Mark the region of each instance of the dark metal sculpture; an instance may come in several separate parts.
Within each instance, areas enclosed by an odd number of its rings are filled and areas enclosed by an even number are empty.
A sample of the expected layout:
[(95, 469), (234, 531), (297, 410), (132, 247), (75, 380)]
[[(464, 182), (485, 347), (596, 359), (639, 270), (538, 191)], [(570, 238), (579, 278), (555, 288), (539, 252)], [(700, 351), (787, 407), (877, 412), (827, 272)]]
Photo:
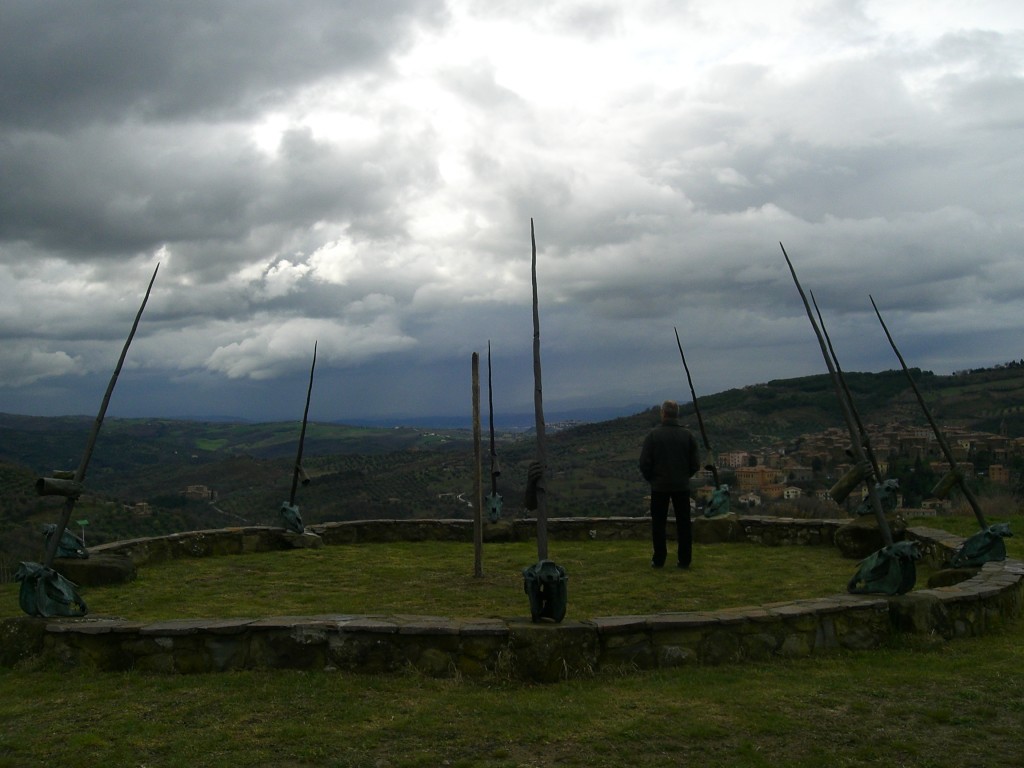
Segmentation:
[[(83, 540), (66, 528), (61, 537), (57, 547), (56, 557), (67, 558), (87, 559), (89, 555)], [(56, 524), (46, 524), (43, 528), (43, 532), (44, 538), (48, 547), (50, 539), (56, 534)]]
[(950, 565), (955, 568), (966, 567), (978, 567), (987, 562), (999, 562), (1006, 559), (1006, 548), (1004, 539), (1013, 535), (1008, 523), (997, 523), (969, 537), (954, 554), (950, 561)]
[[(889, 594), (901, 594), (912, 588), (916, 579), (914, 561), (921, 556), (915, 542), (900, 542), (899, 546), (894, 545), (892, 535), (875, 484), (870, 481), (867, 485), (868, 498), (875, 515), (885, 546), (861, 563), (861, 567), (848, 584), (849, 592), (873, 592)], [(822, 333), (811, 310), (811, 306), (797, 277), (795, 269), (784, 247), (780, 242), (785, 259), (818, 341), (850, 436), (852, 451), (857, 462), (863, 465), (870, 465), (847, 398), (836, 371), (835, 361), (827, 346)]]
[(87, 605), (77, 592), (77, 586), (53, 569), (35, 562), (21, 562), (14, 578), (22, 584), (19, 593), (19, 605), (25, 613), (31, 616), (47, 617), (68, 616), (85, 616), (88, 611)]
[[(881, 502), (882, 508), (888, 514), (896, 511), (898, 503), (899, 480), (895, 478), (890, 478), (875, 484), (875, 489)], [(872, 514), (873, 511), (866, 499), (859, 504), (855, 510), (855, 515), (862, 516)]]
[(523, 570), (524, 588), (530, 603), (532, 621), (536, 623), (545, 619), (560, 623), (565, 615), (567, 607), (567, 586), (568, 576), (564, 568), (549, 560), (543, 560)]
[[(931, 427), (950, 469), (946, 476), (937, 485), (932, 494), (942, 498), (951, 490), (954, 485), (958, 485), (972, 509), (981, 530), (967, 539), (951, 561), (955, 565), (969, 561), (976, 565), (989, 561), (1000, 561), (1005, 559), (1005, 545), (1000, 541), (1003, 537), (1012, 536), (1008, 524), (988, 525), (977, 498), (965, 480), (945, 437), (935, 421), (928, 407), (873, 298), (869, 296), (876, 315), (914, 393)], [(994, 543), (1000, 539), (998, 546)]]
[(852, 594), (880, 593), (889, 595), (904, 594), (912, 589), (916, 580), (916, 560), (920, 559), (920, 552), (916, 542), (902, 541), (881, 548), (860, 563), (858, 569), (847, 585), (848, 592)]
[(280, 511), (287, 529), (301, 535), (305, 530), (298, 506), (295, 503), (297, 490), (300, 480), (303, 486), (309, 485), (310, 480), (302, 466), (303, 448), (308, 419), (316, 360), (317, 342), (315, 342), (303, 417), (300, 433), (297, 455), (294, 467), (289, 500), (282, 503)]
[[(37, 492), (41, 495), (60, 495), (66, 497), (60, 520), (48, 540), (43, 564), (23, 563), (19, 573), (22, 584), (20, 602), (23, 609), (31, 615), (43, 616), (62, 615), (84, 615), (87, 609), (84, 602), (74, 593), (75, 585), (52, 570), (52, 565), (74, 509), (76, 502), (82, 491), (84, 479), (99, 432), (114, 388), (152, 290), (160, 265), (157, 264), (109, 382), (86, 444), (82, 459), (75, 473), (69, 478), (66, 473), (56, 473), (52, 478), (40, 478), (36, 483)], [(63, 611), (62, 606), (77, 605), (76, 612), (71, 614), (66, 612), (46, 613), (52, 610)]]
[(724, 516), (730, 513), (731, 496), (728, 484), (721, 484), (714, 489), (709, 500), (703, 516), (706, 518), (715, 518)]

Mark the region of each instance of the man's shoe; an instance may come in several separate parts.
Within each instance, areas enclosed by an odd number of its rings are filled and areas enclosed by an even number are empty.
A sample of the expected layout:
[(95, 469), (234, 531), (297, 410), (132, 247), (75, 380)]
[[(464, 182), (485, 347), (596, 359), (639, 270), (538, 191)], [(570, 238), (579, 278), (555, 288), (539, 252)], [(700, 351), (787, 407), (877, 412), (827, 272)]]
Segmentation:
[(664, 564), (663, 563), (659, 563), (653, 560), (652, 560), (651, 564), (652, 568), (658, 569), (662, 568)]

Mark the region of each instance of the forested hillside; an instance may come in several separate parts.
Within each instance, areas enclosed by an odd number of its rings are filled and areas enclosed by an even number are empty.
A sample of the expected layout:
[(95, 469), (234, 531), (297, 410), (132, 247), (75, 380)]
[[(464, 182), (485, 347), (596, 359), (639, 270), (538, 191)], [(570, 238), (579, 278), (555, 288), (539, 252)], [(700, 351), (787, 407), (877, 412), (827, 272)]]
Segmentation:
[[(126, 537), (238, 524), (278, 524), (279, 505), (289, 497), (299, 429), (298, 423), (215, 423), (146, 419), (105, 420), (73, 519), (86, 521), (87, 545)], [(475, 474), (471, 430), (375, 429), (329, 424), (309, 424), (303, 464), (312, 481), (298, 489), (296, 500), (306, 523), (345, 519), (471, 516)], [(645, 489), (635, 466), (642, 438), (657, 421), (656, 403), (649, 410), (631, 416), (548, 432), (549, 512), (555, 515), (642, 515)], [(75, 469), (93, 422), (89, 417), (39, 418), (0, 414), (0, 551), (11, 559), (39, 559), (42, 523), (57, 520), (62, 499), (36, 497), (34, 479), (55, 469)], [(821, 375), (768, 382), (703, 397), (698, 401), (712, 446), (717, 452), (785, 446), (804, 435), (844, 426), (830, 378)], [(1016, 365), (949, 376), (913, 372), (936, 418), (942, 423), (1017, 437), (1024, 435), (1024, 371)], [(927, 423), (902, 371), (846, 374), (857, 407), (866, 423), (882, 425), (897, 421), (927, 428)], [(527, 467), (537, 453), (531, 432), (504, 432), (496, 436), (501, 473), (498, 482), (506, 516), (524, 514), (522, 503)], [(484, 495), (491, 490), (486, 428), (483, 443)], [(187, 498), (189, 486), (205, 486), (211, 498)], [(692, 403), (683, 405), (684, 422), (697, 431)]]

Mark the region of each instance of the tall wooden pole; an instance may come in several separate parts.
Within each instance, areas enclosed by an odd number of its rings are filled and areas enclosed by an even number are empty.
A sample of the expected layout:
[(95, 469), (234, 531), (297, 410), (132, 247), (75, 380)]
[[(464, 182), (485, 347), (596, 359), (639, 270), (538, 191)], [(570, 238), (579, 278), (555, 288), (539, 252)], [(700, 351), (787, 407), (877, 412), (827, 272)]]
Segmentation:
[(982, 530), (986, 530), (988, 525), (981, 508), (979, 501), (963, 478), (951, 449), (938, 425), (934, 419), (907, 365), (882, 317), (873, 297), (869, 296), (870, 300), (887, 338), (900, 363), (906, 377), (932, 429), (938, 444), (949, 464), (956, 481), (972, 509), (978, 523)]
[(472, 410), (473, 428), (475, 497), (473, 518), (474, 524), (474, 577), (482, 577), (482, 545), (483, 541), (482, 528), (482, 509), (483, 503), (482, 480), (481, 414), (480, 399), (479, 368), (479, 356), (478, 352), (472, 352)]
[(317, 351), (317, 341), (314, 342), (314, 350), (309, 379), (302, 423), (301, 427), (296, 459), (290, 493), (289, 504), (294, 505), (299, 481), (301, 476), (304, 474), (301, 464), (303, 456), (304, 441), (307, 427), (308, 417), (308, 413), (310, 405)]
[(883, 481), (883, 475), (873, 449), (870, 443), (870, 437), (855, 405), (852, 394), (824, 323), (822, 315), (814, 297), (813, 291), (810, 292), (811, 301), (818, 319), (820, 329), (834, 363), (837, 376), (845, 395), (852, 416), (857, 427), (866, 456), (872, 468), (876, 481), (880, 483)]
[(494, 417), (491, 356), (491, 344), (488, 340), (488, 356), (487, 361), (488, 383), (489, 427), (490, 487), (491, 491), (488, 497), (490, 518), (492, 522), (496, 522), (501, 518), (502, 500), (498, 492), (497, 478), (500, 474), (500, 469), (496, 451)]
[[(80, 463), (74, 476), (74, 482), (79, 484), (83, 482), (89, 462), (115, 386), (131, 343), (137, 330), (142, 315), (147, 303), (160, 266), (158, 262), (145, 294), (104, 395), (98, 414), (95, 419)], [(60, 540), (71, 517), (77, 498), (69, 495), (64, 505), (60, 522), (47, 545), (43, 566), (51, 569)]]
[(713, 452), (699, 407), (697, 397), (690, 372), (682, 348), (678, 330), (674, 327), (675, 334), (679, 351), (691, 394), (693, 404), (703, 442), (708, 455), (708, 463), (705, 468), (709, 470), (712, 474), (714, 484), (716, 489), (720, 487), (720, 482), (718, 472), (714, 460)]
[(543, 409), (540, 346), (540, 331), (537, 277), (537, 253), (534, 223), (531, 216), (532, 269), (533, 313), (533, 342), (535, 423), (537, 444), (537, 459), (542, 473), (537, 485), (537, 534), (538, 560), (548, 560), (548, 543), (545, 477), (547, 472), (547, 465), (545, 431), (545, 423)]
[[(847, 427), (851, 442), (851, 449), (857, 462), (863, 463), (868, 462), (865, 451), (848, 403), (839, 380), (833, 360), (820, 329), (816, 321), (809, 302), (799, 281), (794, 267), (784, 247), (780, 241), (781, 248), (811, 325), (817, 339), (831, 379)], [(874, 482), (866, 482), (869, 500), (874, 511), (885, 546), (889, 547), (893, 545), (893, 537)]]

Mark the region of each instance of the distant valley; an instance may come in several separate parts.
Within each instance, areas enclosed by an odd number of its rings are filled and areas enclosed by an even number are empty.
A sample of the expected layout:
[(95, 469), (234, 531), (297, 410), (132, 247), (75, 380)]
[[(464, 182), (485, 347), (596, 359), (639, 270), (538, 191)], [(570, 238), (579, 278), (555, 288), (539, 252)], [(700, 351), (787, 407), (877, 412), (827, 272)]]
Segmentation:
[[(299, 431), (299, 422), (257, 423), (110, 418), (104, 422), (75, 513), (89, 544), (125, 537), (240, 524), (277, 525), (280, 504), (289, 498)], [(471, 429), (440, 425), (392, 427), (310, 423), (302, 463), (312, 482), (298, 489), (296, 499), (306, 524), (328, 520), (419, 517), (470, 517), (476, 487)], [(548, 430), (549, 510), (552, 515), (643, 515), (645, 487), (635, 467), (642, 436), (657, 422), (657, 403), (629, 415)], [(39, 558), (41, 524), (57, 520), (61, 499), (36, 496), (32, 484), (40, 474), (77, 468), (93, 419), (86, 417), (45, 418), (0, 414), (0, 553), (7, 561)], [(700, 398), (699, 404), (714, 451), (772, 451), (809, 435), (844, 426), (830, 378), (822, 375), (767, 382)], [(1012, 364), (945, 377), (916, 371), (916, 379), (940, 424), (1018, 438), (1024, 436), (1024, 368)], [(927, 428), (927, 423), (901, 370), (878, 373), (846, 373), (848, 384), (864, 421), (879, 427), (896, 422)], [(505, 516), (521, 515), (526, 468), (537, 452), (532, 428), (498, 428), (496, 446), (501, 472), (497, 482)], [(491, 492), (486, 412), (483, 418), (483, 494)], [(697, 432), (693, 406), (684, 404), (684, 421)]]

